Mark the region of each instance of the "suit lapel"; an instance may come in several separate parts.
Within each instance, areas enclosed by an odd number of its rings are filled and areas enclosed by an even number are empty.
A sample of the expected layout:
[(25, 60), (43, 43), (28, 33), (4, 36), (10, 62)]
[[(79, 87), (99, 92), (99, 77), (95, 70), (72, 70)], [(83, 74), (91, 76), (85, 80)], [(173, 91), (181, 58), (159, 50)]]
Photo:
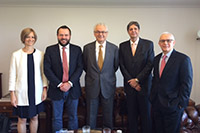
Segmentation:
[(62, 62), (60, 54), (59, 44), (57, 44), (56, 47), (55, 51), (56, 55), (56, 59), (60, 60), (59, 61), (60, 66), (63, 70), (62, 63)]
[(73, 54), (75, 53), (71, 51), (73, 51), (73, 47), (70, 43), (69, 45), (69, 77), (71, 74), (70, 68), (72, 68), (72, 62), (71, 64), (72, 59), (71, 58), (75, 56)]
[(56, 55), (54, 55), (56, 62), (58, 62), (59, 63), (57, 67), (58, 67), (58, 70), (61, 70), (60, 73), (61, 71), (60, 75), (64, 74), (63, 73), (63, 69), (62, 62), (60, 54), (59, 44), (56, 44), (54, 49), (55, 49), (54, 53), (52, 53)]
[(94, 63), (94, 67), (99, 71), (100, 71), (97, 63), (96, 56), (96, 46), (94, 45), (96, 45), (94, 41), (90, 47), (91, 54), (90, 52), (91, 58), (90, 56), (92, 63), (93, 65)]
[(137, 46), (135, 54), (136, 57), (138, 53), (141, 53), (142, 47), (144, 45), (140, 45), (142, 44), (142, 39), (140, 38), (138, 43)]
[(106, 62), (110, 61), (109, 60), (110, 55), (111, 53), (110, 48), (111, 50), (110, 45), (107, 41), (106, 43), (105, 54), (103, 66), (102, 70), (102, 72), (106, 64), (110, 64)]
[(154, 72), (155, 70), (155, 75), (156, 77), (160, 77), (159, 74), (159, 65), (160, 59), (162, 54), (159, 54), (157, 58), (155, 60), (155, 64), (154, 62), (155, 66), (154, 70), (155, 68)]
[(129, 55), (132, 55), (130, 57), (134, 56), (132, 54), (131, 46), (130, 41), (131, 40), (127, 41), (126, 46), (128, 56)]

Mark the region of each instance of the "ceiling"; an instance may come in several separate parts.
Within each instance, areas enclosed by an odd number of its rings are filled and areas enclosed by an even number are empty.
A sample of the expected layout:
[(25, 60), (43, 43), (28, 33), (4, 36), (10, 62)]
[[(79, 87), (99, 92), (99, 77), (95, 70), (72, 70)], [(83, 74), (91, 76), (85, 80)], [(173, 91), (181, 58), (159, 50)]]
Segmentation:
[(85, 7), (127, 7), (169, 7), (200, 7), (200, 0), (0, 0), (0, 6), (60, 6)]

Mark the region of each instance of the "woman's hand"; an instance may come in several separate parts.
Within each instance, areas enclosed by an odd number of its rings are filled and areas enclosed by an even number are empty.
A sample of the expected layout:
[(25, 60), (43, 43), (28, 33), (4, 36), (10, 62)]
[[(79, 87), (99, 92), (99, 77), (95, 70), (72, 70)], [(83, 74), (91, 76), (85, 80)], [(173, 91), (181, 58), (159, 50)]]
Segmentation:
[(43, 87), (42, 97), (42, 101), (46, 100), (47, 96), (47, 87)]
[(17, 107), (17, 101), (16, 96), (14, 91), (11, 91), (10, 93), (11, 101), (11, 105), (15, 107)]

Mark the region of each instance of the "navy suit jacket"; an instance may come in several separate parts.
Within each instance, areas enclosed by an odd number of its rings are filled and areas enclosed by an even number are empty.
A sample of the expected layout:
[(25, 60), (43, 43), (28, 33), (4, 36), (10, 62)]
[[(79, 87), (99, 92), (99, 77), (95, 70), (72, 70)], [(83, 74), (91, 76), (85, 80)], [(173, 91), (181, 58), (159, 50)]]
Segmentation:
[(100, 92), (104, 98), (109, 98), (112, 96), (114, 96), (114, 94), (116, 87), (116, 77), (115, 73), (117, 70), (119, 65), (118, 48), (117, 46), (107, 41), (106, 40), (106, 45), (105, 56), (102, 70), (99, 69), (96, 58), (95, 45), (95, 41), (93, 42), (88, 44), (84, 46), (83, 55), (84, 65), (84, 69), (86, 73), (85, 80), (86, 94), (88, 98), (95, 98), (99, 96)]
[(191, 92), (193, 75), (191, 62), (189, 57), (185, 55), (174, 50), (173, 50), (170, 57), (169, 58), (162, 73), (161, 78), (159, 75), (159, 62), (162, 55), (162, 53), (161, 53), (155, 57), (154, 62), (153, 79), (151, 92), (150, 101), (154, 104), (156, 100), (160, 100), (158, 101), (165, 107), (172, 107), (176, 108), (177, 106), (185, 108), (187, 106)]
[(139, 81), (142, 89), (139, 93), (143, 95), (149, 95), (150, 92), (151, 82), (152, 77), (151, 72), (153, 64), (154, 54), (153, 42), (145, 39), (140, 38), (138, 44), (136, 51), (135, 56), (132, 56), (132, 54), (130, 40), (123, 42), (120, 44), (119, 53), (120, 65), (120, 69), (124, 78), (124, 87), (127, 94), (131, 94), (136, 92), (136, 90), (131, 87), (128, 83), (128, 80), (135, 78), (138, 78)]
[[(46, 48), (46, 51), (44, 57), (44, 72), (46, 76), (49, 81), (48, 97), (52, 99), (53, 100), (58, 100), (62, 98), (63, 98), (63, 91), (61, 91), (59, 87), (57, 87), (62, 81), (63, 74), (63, 70), (62, 63), (60, 55), (59, 44), (54, 44), (56, 45), (52, 45)], [(70, 80), (73, 84), (73, 86), (69, 91), (69, 96), (73, 99), (78, 99), (81, 94), (80, 79), (83, 69), (82, 52), (80, 47), (72, 44), (69, 44), (69, 52), (70, 50), (69, 57), (69, 82)]]

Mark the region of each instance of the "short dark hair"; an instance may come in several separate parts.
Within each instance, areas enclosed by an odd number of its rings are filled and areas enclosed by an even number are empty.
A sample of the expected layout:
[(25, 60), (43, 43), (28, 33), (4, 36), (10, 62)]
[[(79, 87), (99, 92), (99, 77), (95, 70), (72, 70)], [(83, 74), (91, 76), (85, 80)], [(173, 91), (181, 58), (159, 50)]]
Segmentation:
[(57, 30), (57, 36), (58, 34), (60, 29), (68, 29), (71, 36), (71, 30), (68, 26), (64, 25), (60, 26)]
[(138, 27), (139, 31), (140, 30), (140, 26), (138, 22), (136, 21), (132, 21), (128, 23), (130, 24), (127, 25), (127, 32), (129, 30), (130, 26), (134, 25)]

